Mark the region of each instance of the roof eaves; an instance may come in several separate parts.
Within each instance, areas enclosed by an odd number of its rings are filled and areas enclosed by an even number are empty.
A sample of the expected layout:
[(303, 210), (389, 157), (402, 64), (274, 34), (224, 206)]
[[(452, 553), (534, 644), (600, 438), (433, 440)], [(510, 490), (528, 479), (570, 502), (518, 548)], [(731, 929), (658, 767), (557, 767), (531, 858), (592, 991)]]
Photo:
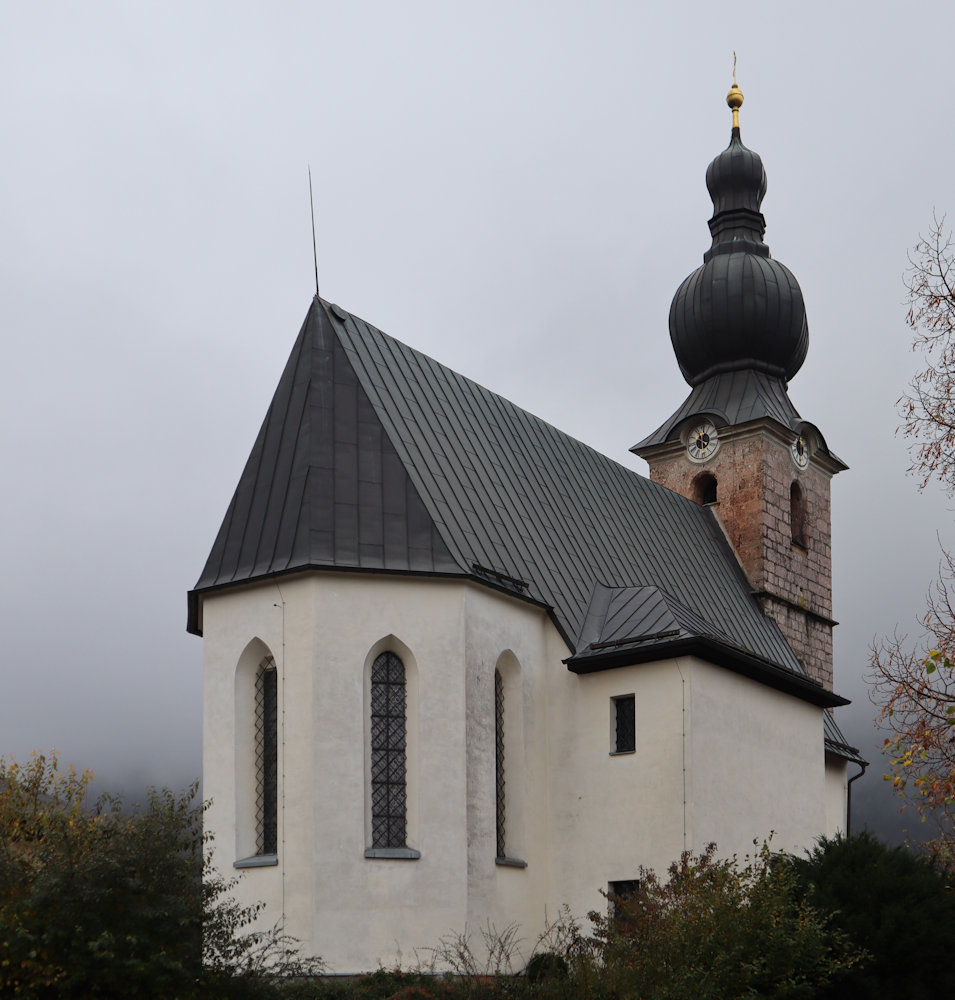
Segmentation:
[(864, 766), (868, 766), (869, 762), (862, 757), (858, 748), (853, 747), (846, 744), (839, 743), (828, 738), (824, 738), (824, 745), (826, 752), (851, 762)]
[(243, 588), (251, 584), (266, 583), (273, 580), (310, 572), (384, 575), (391, 577), (405, 577), (467, 580), (539, 608), (547, 613), (569, 649), (574, 650), (574, 644), (560, 624), (553, 607), (508, 582), (506, 576), (500, 583), (475, 566), (475, 571), (458, 573), (422, 570), (351, 566), (328, 564), (311, 564), (263, 574), (254, 578), (229, 581), (187, 591), (187, 632), (202, 637), (202, 601), (206, 596)]
[(780, 665), (764, 659), (715, 636), (697, 635), (667, 639), (633, 647), (621, 646), (599, 651), (584, 650), (563, 661), (572, 672), (583, 674), (686, 655), (696, 655), (715, 665), (720, 666), (821, 707), (835, 707), (849, 704), (849, 700), (827, 690), (817, 683)]

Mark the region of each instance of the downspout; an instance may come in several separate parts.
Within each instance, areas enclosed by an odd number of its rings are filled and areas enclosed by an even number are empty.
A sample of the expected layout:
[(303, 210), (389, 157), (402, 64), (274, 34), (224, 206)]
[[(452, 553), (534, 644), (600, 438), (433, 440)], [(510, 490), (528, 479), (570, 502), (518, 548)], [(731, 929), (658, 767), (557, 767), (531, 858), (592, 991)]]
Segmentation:
[(682, 805), (683, 819), (683, 851), (688, 851), (687, 840), (687, 754), (686, 743), (687, 739), (686, 698), (686, 681), (678, 660), (673, 660), (681, 680), (681, 713), (682, 735), (682, 767), (683, 801)]
[(868, 764), (864, 762), (860, 764), (861, 769), (859, 773), (848, 780), (847, 785), (846, 825), (846, 837), (848, 838), (851, 834), (851, 803), (852, 783), (860, 778), (865, 774)]

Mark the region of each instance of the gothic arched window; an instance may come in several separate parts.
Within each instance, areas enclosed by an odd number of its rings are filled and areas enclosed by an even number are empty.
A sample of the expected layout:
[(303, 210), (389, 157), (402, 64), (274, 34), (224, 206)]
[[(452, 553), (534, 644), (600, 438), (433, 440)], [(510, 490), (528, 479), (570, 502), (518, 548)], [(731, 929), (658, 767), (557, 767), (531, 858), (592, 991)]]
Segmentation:
[(371, 789), (372, 848), (404, 848), (406, 844), (406, 823), (407, 801), (406, 772), (407, 730), (406, 713), (406, 681), (404, 664), (394, 652), (384, 652), (375, 659), (371, 673)]
[(277, 831), (278, 801), (278, 718), (277, 673), (275, 662), (272, 656), (267, 656), (260, 663), (255, 676), (254, 704), (255, 780), (255, 834), (257, 855), (277, 855), (278, 843)]

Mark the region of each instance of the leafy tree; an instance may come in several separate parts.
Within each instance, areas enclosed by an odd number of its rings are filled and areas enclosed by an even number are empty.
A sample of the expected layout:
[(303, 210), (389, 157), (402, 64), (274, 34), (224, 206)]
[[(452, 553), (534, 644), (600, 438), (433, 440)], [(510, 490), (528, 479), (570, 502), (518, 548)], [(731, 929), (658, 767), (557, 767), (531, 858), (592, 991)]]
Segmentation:
[(955, 899), (945, 873), (934, 862), (903, 847), (889, 848), (868, 833), (845, 838), (822, 839), (806, 857), (791, 859), (797, 880), (815, 906), (833, 914), (832, 925), (870, 955), (869, 963), (853, 968), (842, 982), (819, 996), (843, 1000), (880, 1000), (884, 997), (904, 997), (908, 1000), (946, 996), (951, 993), (951, 946), (955, 939)]
[(922, 489), (934, 478), (938, 480), (951, 495), (955, 496), (955, 243), (945, 227), (945, 219), (935, 216), (928, 236), (921, 236), (909, 257), (909, 266), (906, 276), (909, 308), (906, 321), (913, 332), (913, 350), (922, 353), (926, 365), (915, 376), (899, 402), (903, 419), (902, 432), (914, 442), (912, 471), (919, 473)]
[(89, 997), (271, 997), (275, 975), (315, 971), (316, 963), (300, 960), (294, 943), (277, 931), (263, 933), (249, 930), (261, 908), (241, 908), (227, 896), (231, 885), (209, 869), (196, 784), (183, 794), (151, 790), (144, 806), (127, 812), (117, 798), (104, 797), (89, 805), (90, 772), (60, 771), (58, 757), (35, 754), (25, 766), (0, 758), (0, 995), (30, 998)]
[(880, 709), (880, 722), (892, 735), (885, 738), (884, 749), (889, 757), (891, 773), (885, 775), (904, 799), (914, 805), (924, 821), (930, 822), (934, 835), (926, 839), (925, 848), (940, 864), (955, 868), (955, 675), (952, 658), (955, 654), (955, 615), (951, 588), (955, 578), (955, 566), (950, 555), (946, 555), (944, 574), (929, 599), (929, 608), (923, 621), (931, 637), (928, 651), (911, 650), (898, 635), (883, 640), (874, 650), (870, 663), (870, 695)]
[[(915, 803), (923, 819), (931, 819), (936, 828), (927, 846), (936, 857), (950, 865), (955, 864), (955, 695), (955, 557), (944, 552), (940, 574), (930, 594), (923, 622), (927, 641), (913, 648), (898, 634), (879, 643), (873, 651), (870, 663), (871, 697), (880, 710), (880, 720), (891, 735), (884, 740), (892, 771), (886, 776), (904, 798)], [(923, 490), (933, 478), (955, 497), (955, 246), (943, 220), (936, 217), (928, 236), (920, 238), (912, 253), (906, 278), (909, 306), (907, 321), (914, 334), (914, 349), (922, 354), (925, 366), (914, 378), (900, 402), (903, 433), (912, 440), (913, 470), (919, 475)]]

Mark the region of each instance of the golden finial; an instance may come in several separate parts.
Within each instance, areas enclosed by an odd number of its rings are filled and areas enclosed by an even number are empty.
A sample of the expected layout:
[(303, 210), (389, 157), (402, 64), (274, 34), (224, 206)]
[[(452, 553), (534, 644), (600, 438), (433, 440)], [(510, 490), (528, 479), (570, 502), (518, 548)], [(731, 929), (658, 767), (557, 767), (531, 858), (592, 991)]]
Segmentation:
[(728, 106), (731, 108), (733, 115), (733, 129), (739, 129), (739, 109), (743, 103), (743, 95), (737, 84), (736, 69), (736, 53), (734, 50), (733, 57), (733, 84), (726, 98)]

